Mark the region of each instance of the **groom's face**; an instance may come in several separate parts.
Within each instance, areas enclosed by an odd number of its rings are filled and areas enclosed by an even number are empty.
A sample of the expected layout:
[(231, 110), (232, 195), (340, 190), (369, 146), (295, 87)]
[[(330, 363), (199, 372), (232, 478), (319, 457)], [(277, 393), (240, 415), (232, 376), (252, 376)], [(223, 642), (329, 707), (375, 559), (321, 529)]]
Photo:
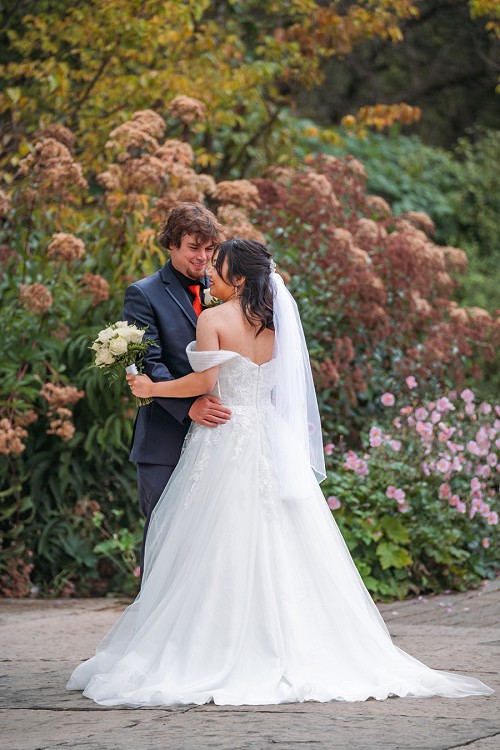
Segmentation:
[(207, 242), (195, 235), (184, 234), (179, 247), (172, 246), (170, 249), (171, 261), (174, 268), (187, 277), (194, 280), (200, 280), (205, 274), (206, 268), (214, 253), (214, 245), (212, 241)]

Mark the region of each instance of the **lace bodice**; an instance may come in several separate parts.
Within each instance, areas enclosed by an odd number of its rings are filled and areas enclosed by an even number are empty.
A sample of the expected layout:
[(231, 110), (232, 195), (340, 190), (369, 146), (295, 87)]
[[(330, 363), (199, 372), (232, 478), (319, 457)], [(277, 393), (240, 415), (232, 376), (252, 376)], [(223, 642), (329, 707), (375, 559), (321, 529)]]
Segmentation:
[(273, 359), (259, 366), (248, 358), (232, 351), (222, 350), (211, 352), (197, 352), (193, 341), (187, 348), (187, 353), (193, 370), (199, 372), (214, 366), (219, 365), (219, 376), (212, 393), (220, 398), (223, 403), (230, 408), (237, 406), (261, 407), (271, 404), (271, 394), (275, 383)]

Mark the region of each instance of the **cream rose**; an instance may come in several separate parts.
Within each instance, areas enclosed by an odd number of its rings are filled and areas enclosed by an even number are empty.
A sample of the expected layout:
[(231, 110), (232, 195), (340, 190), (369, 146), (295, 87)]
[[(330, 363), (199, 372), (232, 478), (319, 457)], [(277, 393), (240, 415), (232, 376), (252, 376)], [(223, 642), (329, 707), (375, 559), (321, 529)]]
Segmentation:
[(126, 339), (119, 335), (110, 340), (109, 347), (110, 353), (117, 356), (126, 353), (128, 347), (128, 343)]

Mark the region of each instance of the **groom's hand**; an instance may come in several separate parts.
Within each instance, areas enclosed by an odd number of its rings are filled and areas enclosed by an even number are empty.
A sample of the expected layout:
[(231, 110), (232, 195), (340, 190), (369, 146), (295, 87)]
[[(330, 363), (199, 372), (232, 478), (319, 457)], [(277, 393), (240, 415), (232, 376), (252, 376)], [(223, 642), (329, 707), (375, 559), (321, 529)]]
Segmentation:
[(193, 403), (188, 413), (190, 418), (199, 424), (210, 427), (214, 427), (220, 424), (227, 422), (231, 416), (231, 411), (223, 405), (217, 397), (213, 396), (201, 396)]

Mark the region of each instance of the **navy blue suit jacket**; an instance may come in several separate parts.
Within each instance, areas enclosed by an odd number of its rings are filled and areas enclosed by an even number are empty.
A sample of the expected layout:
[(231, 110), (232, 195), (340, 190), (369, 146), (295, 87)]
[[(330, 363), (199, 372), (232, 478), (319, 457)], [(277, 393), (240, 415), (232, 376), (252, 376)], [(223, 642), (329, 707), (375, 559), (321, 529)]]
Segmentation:
[[(124, 319), (141, 327), (148, 326), (145, 337), (157, 340), (160, 347), (151, 347), (144, 360), (144, 371), (154, 382), (175, 379), (192, 372), (186, 353), (186, 346), (195, 339), (197, 318), (188, 294), (172, 270), (169, 262), (157, 272), (130, 285), (126, 290), (123, 314)], [(184, 439), (190, 424), (188, 412), (195, 398), (155, 398), (151, 404), (140, 407), (136, 417), (130, 460), (139, 463), (149, 463), (175, 466), (178, 461)]]

